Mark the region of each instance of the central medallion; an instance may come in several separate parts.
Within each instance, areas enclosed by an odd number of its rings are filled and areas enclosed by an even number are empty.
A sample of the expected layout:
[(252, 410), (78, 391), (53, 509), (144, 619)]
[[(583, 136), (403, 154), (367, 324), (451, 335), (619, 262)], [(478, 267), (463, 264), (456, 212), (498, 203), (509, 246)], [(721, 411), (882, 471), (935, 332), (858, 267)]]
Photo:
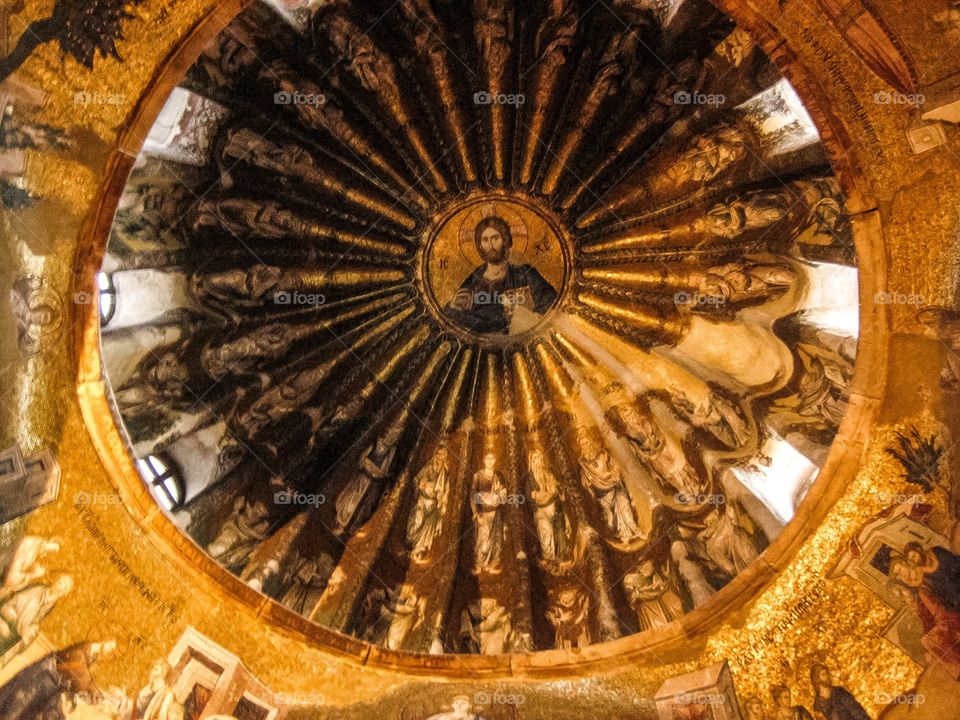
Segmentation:
[(532, 200), (515, 196), (484, 195), (462, 201), (440, 216), (429, 231), (422, 267), (422, 276), (426, 294), (437, 317), (451, 329), (475, 338), (494, 341), (515, 338), (538, 328), (561, 300), (569, 276), (569, 254), (560, 225), (550, 212)]

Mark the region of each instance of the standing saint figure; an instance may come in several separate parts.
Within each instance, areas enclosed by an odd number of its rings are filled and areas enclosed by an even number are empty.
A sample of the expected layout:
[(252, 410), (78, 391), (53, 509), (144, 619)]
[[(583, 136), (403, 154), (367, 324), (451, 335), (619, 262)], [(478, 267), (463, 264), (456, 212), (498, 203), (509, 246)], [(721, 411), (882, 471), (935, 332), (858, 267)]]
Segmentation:
[(448, 461), (449, 453), (446, 445), (440, 445), (436, 450), (431, 461), (422, 468), (415, 478), (416, 498), (416, 505), (409, 519), (407, 529), (407, 538), (412, 548), (411, 556), (414, 562), (421, 563), (425, 561), (435, 539), (440, 532), (449, 490), (449, 470)]
[(786, 265), (739, 262), (733, 262), (711, 267), (697, 274), (698, 285), (697, 290), (700, 295), (719, 299), (724, 303), (736, 303), (770, 299), (775, 295), (785, 293), (795, 281), (797, 276), (794, 270)]
[(871, 720), (869, 715), (856, 699), (846, 688), (834, 685), (829, 669), (824, 664), (815, 664), (811, 669), (811, 681), (815, 695), (814, 710), (819, 713), (828, 720)]
[(474, 4), (474, 32), (481, 54), (485, 60), (488, 77), (498, 79), (503, 75), (512, 52), (512, 45), (514, 33), (514, 9), (510, 4), (501, 0), (477, 0)]
[(529, 453), (528, 460), (531, 477), (535, 486), (530, 493), (534, 506), (534, 518), (544, 560), (551, 562), (564, 560), (568, 554), (568, 521), (559, 501), (565, 499), (555, 477), (546, 464), (544, 454), (539, 450), (534, 450)]
[(558, 296), (556, 289), (530, 264), (516, 265), (508, 262), (513, 239), (509, 222), (497, 216), (489, 216), (479, 222), (474, 233), (475, 245), (484, 264), (475, 269), (464, 281), (446, 307), (446, 313), (461, 326), (476, 333), (509, 334), (515, 307), (521, 306), (538, 315), (545, 313), (554, 303)]
[(504, 540), (504, 529), (503, 506), (506, 500), (506, 491), (501, 474), (496, 469), (497, 460), (494, 453), (488, 452), (483, 456), (484, 467), (476, 472), (473, 477), (474, 491), (471, 502), (476, 532), (475, 561), (477, 570), (492, 573), (499, 572), (501, 552)]
[(327, 553), (321, 553), (317, 559), (303, 557), (299, 558), (293, 565), (292, 571), (286, 579), (287, 587), (281, 598), (281, 603), (286, 607), (300, 614), (307, 615), (311, 612), (318, 602), (334, 570), (334, 564), (332, 559)]
[(684, 613), (681, 599), (672, 586), (656, 568), (653, 560), (645, 560), (638, 564), (634, 572), (627, 575), (624, 580), (629, 602), (637, 614), (640, 631), (655, 629), (663, 627), (680, 617)]
[(707, 557), (724, 573), (732, 578), (744, 571), (757, 557), (758, 553), (752, 539), (742, 526), (736, 509), (733, 503), (725, 502), (722, 509), (718, 508), (709, 514), (705, 520), (706, 527), (700, 535)]
[(380, 492), (370, 492), (374, 481), (381, 483), (389, 477), (396, 453), (397, 443), (402, 427), (398, 424), (393, 424), (371, 445), (366, 448), (361, 456), (358, 471), (339, 494), (336, 501), (336, 529), (338, 533), (344, 533), (365, 523), (373, 512), (380, 497)]
[(678, 186), (696, 183), (707, 183), (747, 156), (749, 142), (744, 132), (734, 127), (723, 127), (718, 130), (696, 136), (689, 144), (687, 148), (676, 162), (666, 170), (665, 176)]
[(731, 449), (741, 447), (750, 440), (750, 429), (746, 420), (738, 411), (736, 406), (713, 390), (709, 391), (698, 403), (686, 396), (682, 389), (674, 385), (669, 388), (672, 403), (676, 409), (680, 410), (695, 427), (705, 429)]
[(621, 542), (629, 542), (638, 538), (641, 534), (630, 498), (624, 481), (622, 468), (592, 436), (588, 430), (582, 429), (578, 437), (578, 443), (581, 455), (579, 462), (581, 469), (581, 482), (597, 499), (603, 511), (607, 525)]
[(9, 565), (2, 585), (0, 589), (0, 603), (12, 594), (39, 580), (46, 574), (46, 569), (39, 563), (44, 557), (60, 550), (60, 544), (58, 540), (44, 538), (36, 536), (27, 536), (20, 541)]
[(824, 352), (801, 344), (797, 350), (800, 374), (796, 393), (776, 399), (771, 406), (772, 415), (785, 431), (808, 428), (814, 430), (838, 427), (846, 412), (848, 405), (848, 390), (852, 377), (853, 368), (851, 363), (837, 353)]
[(680, 445), (657, 428), (631, 404), (620, 406), (618, 415), (624, 427), (626, 439), (638, 460), (644, 466), (656, 477), (663, 488), (677, 492), (688, 498), (694, 498), (705, 493), (706, 484), (686, 458)]
[(18, 344), (21, 354), (26, 357), (34, 355), (46, 347), (48, 342), (58, 335), (63, 323), (63, 311), (59, 296), (56, 292), (37, 277), (28, 276), (14, 281), (9, 297), (10, 306), (17, 324), (17, 334)]

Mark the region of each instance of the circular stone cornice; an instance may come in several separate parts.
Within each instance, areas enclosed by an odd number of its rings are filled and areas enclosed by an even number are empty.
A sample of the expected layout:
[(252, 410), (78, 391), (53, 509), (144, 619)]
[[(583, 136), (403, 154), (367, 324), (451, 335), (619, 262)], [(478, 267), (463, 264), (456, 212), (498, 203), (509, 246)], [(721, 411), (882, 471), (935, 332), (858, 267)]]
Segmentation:
[[(870, 303), (871, 312), (861, 314), (858, 354), (851, 391), (851, 402), (819, 476), (793, 520), (752, 565), (703, 604), (666, 627), (576, 649), (498, 656), (445, 655), (433, 656), (394, 652), (321, 627), (253, 590), (210, 558), (163, 514), (143, 484), (111, 408), (103, 375), (97, 304), (77, 305), (78, 400), (93, 443), (125, 506), (160, 553), (186, 572), (183, 579), (216, 598), (226, 591), (232, 609), (340, 657), (363, 664), (405, 673), (461, 679), (519, 676), (559, 679), (619, 671), (630, 663), (667, 656), (673, 661), (683, 658), (688, 650), (700, 651), (704, 638), (750, 606), (778, 573), (793, 563), (802, 544), (819, 526), (854, 477), (885, 386), (887, 346), (890, 334), (887, 308)], [(881, 230), (866, 178), (847, 150), (851, 146), (841, 118), (828, 110), (827, 93), (810, 68), (800, 66), (776, 30), (745, 2), (719, 0), (716, 4), (759, 41), (762, 48), (799, 93), (816, 124), (850, 206), (859, 265), (861, 307), (867, 307), (876, 290), (885, 286)], [(78, 249), (74, 292), (96, 293), (96, 274), (101, 266), (119, 198), (143, 141), (170, 93), (211, 40), (251, 2), (247, 0), (225, 0), (209, 12), (179, 43), (153, 77), (109, 157), (97, 203), (86, 220)]]

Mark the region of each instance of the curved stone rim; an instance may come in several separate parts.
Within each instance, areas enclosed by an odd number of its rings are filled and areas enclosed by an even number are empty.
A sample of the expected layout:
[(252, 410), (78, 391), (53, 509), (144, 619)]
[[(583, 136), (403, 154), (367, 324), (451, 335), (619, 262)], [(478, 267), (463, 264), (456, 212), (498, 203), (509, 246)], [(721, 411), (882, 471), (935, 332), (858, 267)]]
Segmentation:
[[(519, 677), (562, 679), (613, 671), (627, 663), (669, 655), (672, 663), (687, 650), (702, 650), (702, 638), (748, 608), (781, 571), (791, 565), (805, 541), (818, 529), (855, 476), (886, 386), (890, 321), (888, 307), (870, 304), (870, 314), (861, 313), (859, 343), (849, 407), (816, 482), (791, 522), (753, 564), (705, 603), (663, 629), (642, 632), (575, 650), (544, 650), (528, 654), (493, 656), (451, 655), (434, 656), (391, 651), (331, 630), (311, 622), (246, 586), (211, 559), (163, 513), (143, 484), (111, 406), (109, 384), (104, 376), (100, 345), (98, 304), (74, 305), (78, 402), (93, 444), (124, 505), (160, 553), (185, 571), (185, 580), (216, 597), (226, 592), (234, 601), (232, 609), (326, 651), (359, 664), (419, 676), (436, 676), (452, 679)], [(843, 145), (849, 138), (840, 117), (827, 102), (816, 75), (796, 61), (783, 36), (744, 0), (713, 0), (731, 19), (750, 34), (779, 70), (794, 86), (815, 123), (850, 210), (859, 269), (861, 307), (865, 307), (877, 288), (883, 287), (886, 273), (879, 216), (860, 159)], [(108, 156), (100, 192), (85, 221), (78, 246), (73, 292), (97, 293), (96, 277), (102, 264), (119, 199), (144, 139), (174, 88), (208, 45), (253, 0), (223, 0), (200, 19), (158, 68)]]

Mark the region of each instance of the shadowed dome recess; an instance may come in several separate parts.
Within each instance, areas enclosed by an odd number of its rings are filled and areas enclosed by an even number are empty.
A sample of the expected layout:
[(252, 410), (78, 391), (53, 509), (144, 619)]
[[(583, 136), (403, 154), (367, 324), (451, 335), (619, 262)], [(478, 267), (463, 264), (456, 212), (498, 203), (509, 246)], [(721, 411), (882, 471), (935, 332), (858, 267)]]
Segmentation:
[(112, 291), (101, 325), (104, 364), (121, 426), (152, 494), (175, 524), (221, 566), (278, 603), (321, 626), (401, 652), (502, 654), (580, 647), (668, 625), (710, 598), (754, 562), (790, 519), (816, 477), (846, 409), (857, 340), (857, 275), (844, 202), (812, 123), (795, 93), (744, 33), (706, 2), (548, 2), (376, 2), (331, 2), (304, 22), (256, 3), (227, 27), (190, 69), (156, 121), (120, 201), (99, 285)]

